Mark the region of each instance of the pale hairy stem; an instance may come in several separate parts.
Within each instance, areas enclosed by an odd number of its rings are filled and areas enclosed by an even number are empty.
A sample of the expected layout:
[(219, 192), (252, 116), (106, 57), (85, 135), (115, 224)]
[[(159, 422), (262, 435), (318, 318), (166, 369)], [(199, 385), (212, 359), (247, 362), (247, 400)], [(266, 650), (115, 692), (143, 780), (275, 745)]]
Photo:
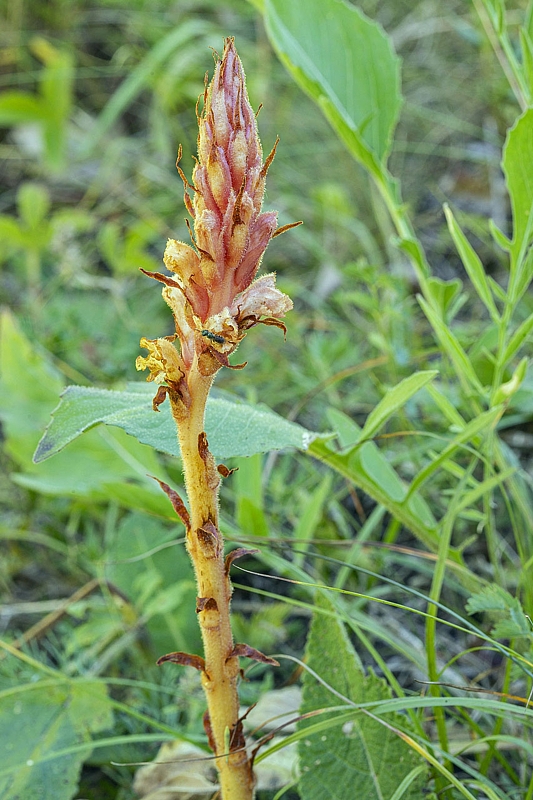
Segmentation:
[(179, 399), (170, 397), (173, 414), (177, 426), (190, 511), (190, 524), (187, 534), (187, 547), (194, 566), (198, 589), (197, 610), (204, 648), (205, 670), (202, 674), (202, 681), (207, 700), (211, 731), (211, 745), (215, 752), (221, 790), (222, 800), (252, 800), (254, 793), (253, 771), (247, 752), (243, 748), (242, 725), (239, 721), (239, 703), (237, 687), (239, 675), (239, 658), (231, 653), (234, 647), (230, 621), (231, 584), (225, 569), (223, 543), (218, 521), (218, 491), (220, 479), (213, 456), (208, 450), (204, 429), (205, 404), (214, 376), (203, 377), (193, 366), (187, 378), (191, 401), (187, 409)]

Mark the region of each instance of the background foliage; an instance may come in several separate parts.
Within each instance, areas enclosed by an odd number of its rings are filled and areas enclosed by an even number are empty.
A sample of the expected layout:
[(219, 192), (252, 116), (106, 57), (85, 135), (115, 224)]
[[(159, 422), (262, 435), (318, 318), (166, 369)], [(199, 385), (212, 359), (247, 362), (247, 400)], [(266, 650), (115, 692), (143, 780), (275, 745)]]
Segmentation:
[[(533, 563), (532, 433), (533, 385), (527, 370), (533, 324), (531, 284), (533, 92), (532, 6), (483, 2), (360, 3), (358, 9), (335, 0), (240, 2), (32, 2), (16, 1), (2, 8), (0, 257), (3, 304), (0, 350), (3, 522), (0, 729), (10, 733), (7, 759), (0, 770), (3, 797), (129, 799), (171, 779), (212, 792), (212, 765), (196, 760), (205, 751), (198, 675), (153, 663), (168, 650), (198, 651), (193, 579), (173, 510), (150, 475), (179, 488), (182, 474), (161, 422), (155, 427), (145, 383), (132, 386), (139, 338), (171, 332), (168, 308), (138, 269), (158, 270), (166, 236), (186, 239), (181, 183), (173, 167), (178, 141), (184, 145), (184, 169), (195, 149), (194, 105), (223, 36), (234, 35), (245, 68), (266, 151), (279, 133), (282, 141), (269, 176), (268, 206), (280, 209), (280, 224), (303, 218), (305, 225), (271, 243), (265, 264), (295, 301), (285, 345), (278, 331), (256, 328), (238, 351), (245, 371), (219, 374), (212, 413), (218, 455), (238, 470), (223, 484), (222, 515), (227, 543), (260, 548), (243, 573), (235, 569), (235, 638), (279, 657), (280, 669), (253, 668), (241, 688), (243, 706), (260, 701), (247, 720), (266, 739), (257, 759), (262, 797), (349, 797), (349, 784), (337, 780), (342, 746), (351, 765), (375, 779), (366, 796), (418, 798), (435, 789), (443, 797), (533, 798), (531, 711)], [(178, 764), (168, 774), (138, 773), (124, 763), (150, 760), (166, 740), (165, 758)], [(360, 755), (384, 750), (398, 766), (391, 782)], [(42, 457), (76, 439), (51, 460), (31, 460), (64, 386), (71, 385), (40, 448)], [(270, 737), (267, 719), (299, 708), (307, 717)]]

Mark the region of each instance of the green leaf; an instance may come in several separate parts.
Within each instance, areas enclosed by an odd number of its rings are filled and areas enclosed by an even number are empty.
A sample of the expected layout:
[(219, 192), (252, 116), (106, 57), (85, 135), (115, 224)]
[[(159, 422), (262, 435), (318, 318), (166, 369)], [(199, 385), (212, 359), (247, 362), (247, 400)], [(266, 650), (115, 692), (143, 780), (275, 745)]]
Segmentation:
[(44, 65), (40, 78), (40, 92), (43, 99), (43, 105), (47, 109), (49, 121), (54, 121), (60, 125), (67, 120), (71, 112), (73, 100), (73, 88), (75, 76), (75, 65), (73, 55), (65, 50), (61, 50), (57, 48), (44, 38), (38, 37), (32, 40), (32, 51), (40, 58)]
[[(200, 652), (201, 644), (198, 626), (194, 615), (182, 610), (194, 608), (196, 593), (193, 570), (188, 556), (182, 543), (177, 539), (183, 535), (175, 526), (171, 528), (154, 519), (138, 513), (128, 513), (110, 534), (106, 546), (106, 578), (127, 595), (133, 597), (138, 616), (145, 621), (150, 637), (150, 645), (155, 656), (174, 650), (189, 652)], [(175, 600), (181, 602), (182, 611), (178, 614), (168, 611), (173, 589)], [(164, 498), (170, 508), (170, 503)]]
[[(525, 257), (518, 265), (515, 277), (509, 293), (511, 301), (517, 303), (520, 299), (527, 289), (533, 278), (533, 247), (530, 248)], [(533, 224), (533, 207), (532, 209), (532, 226)]]
[(331, 473), (327, 473), (322, 480), (319, 486), (310, 494), (306, 491), (303, 498), (298, 498), (300, 509), (297, 515), (298, 522), (293, 531), (293, 537), (295, 546), (300, 552), (294, 553), (293, 557), (294, 563), (298, 566), (302, 566), (305, 558), (305, 551), (307, 551), (310, 545), (309, 541), (314, 537), (317, 528), (324, 514), (324, 507), (331, 498), (331, 491), (332, 477)]
[[(336, 451), (327, 441), (315, 439), (309, 446), (309, 454), (319, 459), (360, 488), (379, 504), (383, 505), (390, 513), (410, 530), (432, 551), (436, 552), (438, 545), (437, 524), (428, 506), (422, 497), (416, 493), (409, 495), (408, 487), (400, 478), (374, 442), (366, 442), (362, 446), (357, 444), (342, 452)], [(360, 429), (347, 417), (339, 411), (330, 410), (329, 416), (335, 428), (342, 428), (342, 444), (352, 444), (358, 440)]]
[(383, 425), (398, 409), (402, 408), (415, 393), (432, 380), (438, 374), (438, 370), (431, 370), (418, 372), (406, 378), (387, 392), (383, 398), (367, 417), (365, 424), (360, 434), (360, 441), (372, 438)]
[(385, 163), (391, 146), (391, 140), (401, 105), (399, 61), (384, 30), (355, 7), (339, 0), (265, 0), (265, 18), (268, 34), (278, 54), (299, 85), (319, 106), (338, 134), (358, 160), (373, 171), (379, 170), (378, 162)]
[(510, 197), (513, 217), (513, 235), (512, 246), (515, 253), (522, 249), (522, 245), (527, 246), (533, 231), (533, 222), (531, 213), (533, 204), (533, 171), (527, 167), (533, 162), (533, 109), (527, 109), (517, 120), (513, 127), (509, 130), (503, 152), (503, 160), (502, 164)]
[(497, 584), (491, 584), (471, 596), (467, 602), (466, 609), (469, 614), (484, 612), (505, 614), (505, 617), (499, 620), (491, 631), (496, 638), (511, 638), (517, 636), (531, 636), (532, 630), (519, 599), (513, 596), (502, 587)]
[(468, 391), (474, 390), (476, 394), (483, 395), (484, 390), (466, 353), (455, 336), (441, 318), (423, 297), (419, 295), (418, 300), (432, 327), (438, 340), (454, 365), (458, 376), (464, 387)]
[(457, 504), (454, 509), (454, 515), (460, 514), (465, 509), (477, 502), (484, 494), (489, 494), (497, 487), (516, 473), (516, 467), (509, 467), (505, 470), (496, 474), (480, 483), (476, 487), (465, 493)]
[[(101, 423), (118, 427), (142, 443), (174, 456), (180, 455), (175, 426), (168, 403), (162, 405), (158, 414), (152, 410), (153, 386), (142, 384), (130, 384), (125, 392), (76, 386), (70, 386), (62, 393), (59, 405), (53, 413), (51, 421), (35, 452), (34, 459), (36, 463), (56, 454), (85, 431)], [(258, 453), (290, 447), (305, 450), (317, 435), (294, 423), (288, 422), (265, 406), (253, 406), (234, 398), (230, 400), (225, 397), (210, 397), (207, 403), (205, 425), (211, 451), (217, 460), (237, 456), (250, 456)]]
[(498, 584), (491, 584), (482, 589), (482, 590), (471, 595), (466, 604), (466, 609), (469, 614), (488, 611), (506, 611), (517, 607), (521, 607), (519, 600)]
[(268, 536), (269, 530), (267, 519), (265, 514), (264, 497), (264, 467), (262, 455), (258, 453), (246, 459), (238, 459), (233, 463), (237, 469), (233, 486), (235, 494), (235, 519), (241, 531), (248, 536)]
[(0, 241), (2, 245), (2, 251), (0, 254), (0, 262), (7, 260), (10, 248), (24, 249), (27, 245), (27, 233), (22, 229), (18, 220), (8, 215), (0, 215)]
[(505, 252), (509, 252), (511, 248), (511, 241), (507, 237), (498, 227), (495, 222), (491, 219), (489, 222), (489, 229), (495, 243)]
[(444, 462), (451, 458), (459, 448), (467, 443), (476, 439), (481, 432), (493, 430), (502, 413), (502, 407), (494, 407), (476, 417), (463, 428), (448, 444), (438, 455), (434, 457), (428, 465), (419, 472), (412, 482), (410, 491), (413, 492), (419, 489), (425, 481), (435, 473)]
[(430, 385), (426, 388), (428, 393), (445, 418), (450, 424), (456, 426), (461, 429), (467, 424), (465, 420), (457, 410), (454, 404), (444, 392), (444, 388), (442, 385), (437, 389), (434, 385)]
[[(398, 786), (410, 772), (424, 762), (393, 730), (361, 712), (351, 720), (330, 728), (321, 734), (305, 735), (306, 728), (314, 724), (316, 719), (303, 720), (298, 723), (298, 731), (303, 735), (298, 744), (301, 774), (299, 789), (304, 800), (345, 800), (356, 795), (367, 800), (391, 800)], [(306, 664), (327, 684), (319, 683), (313, 674), (304, 671), (301, 714), (339, 704), (340, 698), (329, 690), (328, 685), (353, 703), (387, 700), (393, 695), (385, 680), (375, 676), (370, 670), (365, 676), (359, 659), (353, 649), (340, 619), (317, 612), (313, 617), (306, 648)], [(409, 786), (403, 795), (404, 800), (423, 800), (428, 777), (425, 769)], [(407, 717), (398, 713), (386, 717), (387, 725), (404, 730), (411, 727)], [(329, 601), (317, 595), (317, 605), (329, 611), (335, 610)]]
[(52, 461), (36, 466), (32, 461), (32, 456), (63, 386), (61, 375), (54, 368), (47, 353), (37, 348), (23, 333), (14, 317), (7, 311), (1, 315), (0, 358), (0, 418), (2, 422), (4, 438), (4, 449), (23, 472), (12, 476), (16, 482), (34, 490), (50, 494), (87, 495), (103, 491), (106, 484), (126, 480), (142, 481), (158, 495), (159, 491), (151, 480), (146, 477), (147, 473), (161, 475), (156, 454), (119, 430), (103, 429), (89, 432), (85, 437)]
[(511, 360), (533, 330), (533, 313), (521, 323), (512, 336), (508, 343), (502, 358), (501, 362), (504, 366)]
[[(82, 764), (92, 751), (90, 735), (112, 726), (112, 717), (104, 683), (81, 680), (69, 682), (24, 685), (0, 694), (0, 739), (4, 743), (2, 762), (0, 769), (0, 794), (3, 800), (19, 800), (24, 797), (39, 800), (70, 800), (75, 794)], [(67, 750), (87, 742), (86, 749), (54, 757), (54, 752)]]
[(519, 31), (522, 56), (523, 70), (527, 85), (529, 89), (530, 95), (533, 93), (533, 42), (529, 33), (525, 27), (520, 27)]
[(482, 262), (464, 234), (454, 217), (452, 212), (448, 205), (444, 204), (444, 210), (450, 233), (466, 271), (470, 279), (480, 298), (488, 310), (493, 321), (497, 323), (500, 321), (500, 316), (495, 304), (492, 294)]
[(461, 292), (463, 284), (459, 278), (447, 281), (436, 277), (432, 277), (427, 280), (427, 286), (432, 302), (439, 310), (442, 318), (450, 321), (453, 317), (462, 303), (462, 297)]
[[(32, 232), (37, 229), (45, 219), (50, 209), (50, 196), (48, 190), (41, 185), (28, 182), (21, 185), (17, 194), (17, 202), (20, 218)], [(26, 244), (30, 245), (31, 241)]]
[(492, 402), (495, 406), (500, 403), (509, 403), (511, 399), (520, 389), (527, 375), (528, 362), (528, 358), (524, 356), (514, 370), (510, 380), (503, 383), (493, 392)]
[(41, 122), (46, 119), (47, 113), (41, 100), (33, 95), (26, 93), (13, 91), (11, 92), (5, 92), (0, 98), (0, 126), (4, 127), (21, 124), (35, 122)]

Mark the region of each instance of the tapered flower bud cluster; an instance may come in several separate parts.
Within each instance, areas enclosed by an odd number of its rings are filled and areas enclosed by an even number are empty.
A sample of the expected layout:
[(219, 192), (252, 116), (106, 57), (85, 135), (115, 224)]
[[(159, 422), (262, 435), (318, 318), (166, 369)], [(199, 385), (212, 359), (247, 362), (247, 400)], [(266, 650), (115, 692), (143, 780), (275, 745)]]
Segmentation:
[[(212, 374), (223, 365), (229, 366), (228, 355), (233, 352), (249, 328), (260, 322), (285, 328), (280, 318), (292, 308), (292, 301), (275, 287), (275, 274), (267, 275), (253, 282), (269, 240), (293, 225), (277, 228), (277, 212), (262, 212), (266, 174), (275, 154), (277, 143), (264, 162), (254, 114), (247, 95), (244, 72), (231, 37), (225, 40), (223, 58), (217, 61), (214, 76), (204, 90), (202, 111), (196, 110), (199, 128), (197, 158), (191, 184), (177, 165), (185, 187), (185, 204), (195, 223), (191, 235), (193, 246), (169, 239), (163, 260), (171, 275), (146, 273), (165, 284), (162, 295), (172, 310), (181, 347), (179, 362), (169, 355), (170, 340), (143, 341), (142, 345), (150, 350), (150, 356), (136, 360), (139, 369), (151, 368), (151, 380), (173, 382), (178, 367), (186, 375), (195, 361), (201, 374)], [(172, 377), (165, 364), (171, 365)]]

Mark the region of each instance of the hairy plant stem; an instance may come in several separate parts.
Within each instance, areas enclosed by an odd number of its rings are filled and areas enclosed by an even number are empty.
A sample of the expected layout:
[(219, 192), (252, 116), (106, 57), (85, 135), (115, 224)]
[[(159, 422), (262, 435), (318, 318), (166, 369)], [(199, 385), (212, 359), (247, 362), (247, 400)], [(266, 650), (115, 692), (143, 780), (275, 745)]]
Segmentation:
[(231, 584), (225, 568), (223, 542), (218, 523), (218, 493), (220, 478), (213, 456), (208, 449), (204, 429), (204, 417), (206, 401), (214, 376), (202, 376), (194, 363), (188, 377), (190, 404), (186, 407), (180, 399), (169, 394), (173, 414), (177, 427), (190, 512), (190, 524), (187, 531), (187, 548), (193, 563), (198, 588), (197, 611), (204, 648), (205, 668), (202, 673), (202, 682), (207, 700), (209, 719), (206, 725), (211, 746), (214, 750), (223, 800), (250, 800), (255, 792), (252, 765), (244, 746), (242, 725), (239, 721), (239, 704), (237, 686), (239, 675), (239, 656), (232, 655), (234, 646), (230, 621)]

